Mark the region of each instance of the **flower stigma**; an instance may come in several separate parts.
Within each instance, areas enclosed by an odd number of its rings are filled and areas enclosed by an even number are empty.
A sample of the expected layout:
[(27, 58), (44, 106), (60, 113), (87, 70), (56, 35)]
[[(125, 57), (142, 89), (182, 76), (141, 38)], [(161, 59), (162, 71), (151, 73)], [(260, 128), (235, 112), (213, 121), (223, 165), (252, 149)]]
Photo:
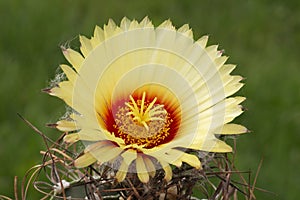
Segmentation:
[[(147, 109), (145, 106), (145, 92), (143, 92), (142, 101), (141, 99), (141, 104), (140, 109), (137, 104), (131, 95), (130, 94), (130, 98), (132, 105), (130, 103), (126, 102), (125, 105), (128, 106), (131, 111), (126, 113), (126, 115), (133, 115), (133, 121), (137, 121), (138, 123), (143, 125), (147, 131), (149, 131), (149, 127), (147, 123), (151, 121), (157, 121), (155, 120), (161, 121), (165, 121), (164, 117), (158, 116), (159, 117), (154, 117), (154, 115), (164, 114), (167, 113), (165, 109), (162, 110), (160, 109), (164, 107), (164, 105), (160, 105), (155, 107), (153, 107), (157, 99), (156, 96), (153, 100), (147, 107)], [(146, 108), (145, 113), (144, 111), (145, 107)]]

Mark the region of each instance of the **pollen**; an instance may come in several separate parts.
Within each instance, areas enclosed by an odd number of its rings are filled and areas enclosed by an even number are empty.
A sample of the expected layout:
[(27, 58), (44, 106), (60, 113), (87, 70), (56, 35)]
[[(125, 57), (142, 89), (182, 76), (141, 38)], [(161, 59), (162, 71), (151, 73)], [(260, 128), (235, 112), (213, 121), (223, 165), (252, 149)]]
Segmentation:
[(144, 91), (142, 97), (143, 98), (135, 100), (131, 95), (129, 96), (130, 100), (124, 103), (124, 106), (119, 106), (119, 107), (115, 116), (115, 122), (114, 127), (117, 131), (116, 136), (120, 137), (124, 140), (127, 145), (133, 144), (142, 145), (146, 148), (150, 148), (158, 145), (162, 143), (170, 134), (170, 124), (174, 121), (170, 118), (170, 114), (164, 109), (164, 105), (156, 103), (157, 99), (156, 97), (151, 100), (146, 99), (146, 94)]

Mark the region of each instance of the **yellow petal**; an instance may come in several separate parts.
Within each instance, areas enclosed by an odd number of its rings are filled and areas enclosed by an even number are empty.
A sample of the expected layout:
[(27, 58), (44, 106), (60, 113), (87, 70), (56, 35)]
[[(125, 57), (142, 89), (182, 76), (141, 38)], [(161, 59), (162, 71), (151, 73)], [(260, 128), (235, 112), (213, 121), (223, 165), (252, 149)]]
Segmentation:
[(209, 151), (214, 152), (218, 152), (223, 153), (232, 152), (232, 147), (227, 144), (224, 141), (218, 140), (217, 141), (214, 145), (212, 149)]
[(104, 140), (105, 138), (105, 136), (101, 133), (102, 132), (98, 130), (82, 129), (84, 130), (80, 130), (78, 134), (80, 138), (80, 140), (89, 141), (95, 141)]
[(185, 24), (177, 30), (179, 31), (177, 32), (181, 33), (187, 37), (191, 38), (192, 40), (193, 38), (193, 33), (191, 29), (190, 29), (188, 24)]
[(139, 28), (139, 24), (136, 20), (132, 20), (129, 27), (129, 30), (133, 30)]
[(87, 57), (89, 54), (93, 49), (93, 48), (92, 44), (90, 40), (84, 36), (79, 36), (80, 41), (81, 45), (80, 49), (82, 53), (85, 56), (83, 57)]
[(241, 105), (239, 105), (240, 102), (244, 100), (244, 98), (240, 97), (234, 97), (226, 99), (225, 117), (224, 123), (226, 124), (227, 123), (231, 122), (231, 121), (242, 113), (243, 113), (243, 110)]
[(230, 64), (224, 64), (219, 70), (220, 74), (224, 74), (229, 75), (236, 67), (236, 65)]
[(122, 161), (122, 162), (116, 174), (116, 178), (118, 182), (122, 182), (125, 178), (127, 174), (128, 168), (128, 164), (127, 166), (126, 162)]
[(149, 181), (149, 175), (144, 162), (143, 158), (141, 154), (138, 154), (137, 157), (136, 162), (136, 166), (137, 174), (141, 182), (146, 183)]
[(55, 87), (51, 89), (49, 94), (55, 96), (56, 96), (65, 101), (65, 103), (69, 105), (70, 106), (72, 106), (72, 100), (73, 90), (73, 86), (71, 82), (69, 81), (63, 81), (58, 84), (58, 87)]
[(98, 160), (93, 156), (93, 155), (88, 152), (88, 153), (83, 154), (83, 155), (76, 159), (74, 163), (75, 167), (80, 168), (86, 167), (92, 164)]
[[(178, 163), (176, 166), (177, 166), (179, 167), (181, 165), (182, 162), (185, 162), (190, 165), (198, 169), (201, 168), (201, 164), (198, 158), (194, 155), (186, 153), (176, 149), (172, 149), (167, 152), (168, 157), (169, 156), (172, 156), (175, 161), (169, 163), (173, 164), (174, 163)], [(178, 164), (180, 163), (180, 165), (178, 166)]]
[(165, 175), (164, 179), (168, 182), (172, 179), (172, 169), (168, 163), (161, 160), (159, 160), (160, 163), (165, 173)]
[(221, 153), (232, 152), (232, 148), (223, 141), (222, 141), (218, 139), (214, 138), (212, 139), (206, 139), (194, 140), (193, 142), (188, 148), (192, 149), (205, 151), (210, 152), (219, 152)]
[(116, 34), (117, 32), (121, 32), (117, 30), (119, 30), (119, 28), (112, 19), (109, 19), (108, 23), (106, 26), (105, 24), (103, 29), (104, 33), (104, 37), (106, 40), (110, 38)]
[(78, 73), (79, 71), (84, 60), (84, 59), (81, 54), (76, 51), (72, 50), (74, 49), (67, 48), (69, 49), (62, 48), (63, 53), (65, 57), (68, 61), (74, 68)]
[(201, 164), (199, 158), (196, 156), (191, 154), (185, 153), (180, 157), (180, 161), (181, 160), (186, 163), (190, 165), (191, 166), (196, 167), (194, 168), (199, 169), (201, 168)]
[(61, 68), (66, 75), (68, 79), (71, 83), (75, 83), (74, 82), (76, 79), (77, 75), (76, 73), (70, 66), (62, 64), (63, 65), (60, 65)]
[(149, 158), (147, 157), (149, 156), (143, 156), (144, 162), (146, 166), (148, 172), (151, 177), (154, 177), (156, 172), (156, 169), (151, 159)]
[(218, 53), (218, 45), (213, 45), (206, 47), (206, 50), (208, 54), (211, 58), (216, 58)]
[(92, 37), (90, 41), (93, 47), (94, 48), (104, 41), (105, 40), (104, 33), (103, 29), (98, 26), (96, 26), (94, 30), (94, 37)]
[(245, 127), (241, 125), (237, 124), (225, 124), (222, 129), (219, 133), (217, 133), (215, 134), (229, 135), (239, 134), (248, 132), (248, 129)]
[(99, 141), (101, 142), (97, 142), (86, 147), (85, 152), (89, 152), (94, 158), (101, 162), (106, 162), (111, 160), (115, 158), (122, 153), (123, 149), (120, 148), (115, 145), (109, 141)]
[(110, 144), (110, 143), (111, 142), (107, 141), (104, 140), (100, 141), (90, 144), (86, 147), (84, 151), (85, 153), (93, 151), (99, 148), (101, 148)]
[(200, 47), (205, 48), (207, 44), (208, 40), (208, 36), (202, 36), (201, 38), (196, 41), (196, 45), (197, 43)]
[(137, 154), (135, 150), (129, 149), (126, 151), (121, 155), (123, 159), (119, 168), (116, 174), (116, 179), (117, 177), (118, 182), (122, 182), (125, 178), (128, 171), (128, 168), (129, 166), (132, 162), (134, 160), (137, 158)]
[(78, 134), (79, 133), (74, 133), (72, 134), (68, 134), (63, 138), (64, 142), (68, 143), (72, 143), (70, 144), (77, 142), (80, 138)]
[(216, 68), (217, 67), (219, 69), (223, 66), (228, 59), (228, 57), (226, 56), (222, 56), (215, 59)]
[(187, 24), (185, 24), (179, 28), (178, 31), (178, 32), (183, 33), (188, 32), (186, 31), (190, 30), (189, 25)]
[(232, 150), (231, 146), (230, 146), (223, 141), (216, 139), (214, 140), (212, 140), (208, 142), (205, 142), (206, 147), (205, 145), (203, 148), (205, 152), (205, 149), (210, 152), (218, 152), (223, 153), (232, 152)]
[(125, 144), (123, 139), (121, 138), (116, 137), (111, 133), (107, 131), (103, 130), (104, 136), (105, 134), (106, 139), (117, 143), (119, 146), (124, 146)]
[(175, 30), (175, 28), (172, 24), (171, 20), (167, 19), (169, 20), (166, 20), (156, 28), (164, 28), (172, 30)]
[(237, 78), (232, 80), (230, 83), (228, 83), (224, 89), (225, 89), (225, 92), (226, 96), (230, 96), (235, 93), (243, 87), (244, 85), (243, 83), (239, 83), (240, 80), (241, 82), (242, 78), (239, 76), (237, 76)]
[(61, 131), (68, 132), (74, 131), (79, 129), (79, 127), (77, 125), (74, 121), (66, 120), (61, 120), (56, 123), (58, 125), (55, 127)]
[(180, 167), (182, 164), (181, 160), (179, 159), (183, 152), (178, 150), (172, 149), (164, 150), (161, 148), (157, 147), (157, 150), (153, 149), (144, 149), (143, 152), (147, 155), (151, 156), (161, 161), (163, 161), (169, 163), (178, 167)]
[(129, 166), (132, 162), (134, 160), (137, 158), (137, 154), (136, 150), (130, 149), (129, 149), (123, 153), (122, 154), (121, 156), (123, 157), (123, 161)]
[(125, 31), (129, 30), (129, 28), (131, 21), (126, 17), (124, 17), (121, 21), (120, 25), (121, 26), (119, 27)]
[(246, 100), (246, 98), (241, 96), (236, 96), (234, 97), (236, 101), (236, 102), (234, 103), (239, 104)]
[(140, 23), (141, 28), (153, 28), (154, 27), (150, 19), (146, 16)]
[(226, 109), (230, 110), (232, 109), (236, 109), (237, 106), (241, 106), (239, 104), (243, 102), (246, 98), (245, 97), (237, 96), (236, 97), (232, 97), (228, 98), (225, 100), (226, 108)]
[(122, 153), (123, 150), (120, 148), (113, 145), (109, 146), (106, 146), (102, 148), (92, 151), (91, 150), (91, 154), (99, 161), (102, 162), (106, 162), (111, 160), (115, 158)]

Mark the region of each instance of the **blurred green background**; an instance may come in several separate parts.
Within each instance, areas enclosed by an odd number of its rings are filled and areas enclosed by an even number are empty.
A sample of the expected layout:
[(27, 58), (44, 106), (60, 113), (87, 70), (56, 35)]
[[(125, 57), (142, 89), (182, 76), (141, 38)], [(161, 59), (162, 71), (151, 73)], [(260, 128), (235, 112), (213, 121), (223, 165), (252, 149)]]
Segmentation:
[[(0, 193), (13, 197), (13, 178), (15, 174), (21, 179), (29, 167), (41, 162), (39, 151), (45, 149), (42, 138), (27, 126), (16, 114), (19, 113), (52, 138), (58, 137), (60, 133), (56, 131), (45, 127), (45, 123), (54, 122), (65, 113), (64, 102), (40, 92), (41, 89), (47, 87), (50, 81), (54, 76), (60, 63), (66, 63), (58, 46), (78, 40), (79, 33), (91, 37), (95, 24), (102, 26), (110, 17), (119, 23), (123, 16), (140, 20), (147, 15), (152, 19), (154, 24), (158, 25), (164, 20), (170, 18), (177, 27), (188, 22), (193, 29), (196, 39), (205, 33), (210, 35), (210, 44), (220, 44), (220, 48), (225, 50), (225, 54), (230, 56), (229, 63), (239, 64), (234, 74), (241, 74), (246, 78), (244, 87), (239, 94), (247, 96), (246, 106), (249, 110), (236, 120), (247, 126), (253, 132), (239, 137), (237, 142), (238, 154), (236, 162), (240, 170), (251, 170), (253, 178), (260, 161), (263, 157), (263, 164), (258, 179), (257, 186), (275, 193), (277, 195), (256, 191), (257, 199), (297, 199), (299, 195), (300, 175), (300, 67), (299, 59), (300, 31), (300, 0), (283, 1), (279, 0), (190, 0), (184, 1), (158, 0), (142, 1), (138, 0), (128, 1), (41, 0), (0, 0), (0, 105), (1, 109), (0, 118)], [(32, 192), (29, 199), (39, 199), (37, 195)]]

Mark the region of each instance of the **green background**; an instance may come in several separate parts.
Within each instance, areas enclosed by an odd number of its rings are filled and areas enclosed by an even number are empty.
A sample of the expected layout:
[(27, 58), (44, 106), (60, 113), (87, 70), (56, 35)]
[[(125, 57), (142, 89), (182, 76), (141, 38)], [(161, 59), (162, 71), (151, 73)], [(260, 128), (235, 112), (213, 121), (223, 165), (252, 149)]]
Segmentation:
[[(225, 50), (225, 54), (230, 56), (228, 63), (239, 64), (234, 74), (240, 74), (246, 77), (246, 84), (239, 94), (248, 97), (245, 105), (249, 110), (236, 120), (245, 125), (254, 132), (239, 137), (237, 141), (238, 155), (236, 163), (240, 170), (251, 170), (253, 177), (262, 158), (263, 162), (258, 179), (257, 186), (275, 193), (275, 195), (257, 191), (256, 195), (258, 199), (297, 199), (299, 195), (300, 175), (299, 167), (300, 161), (300, 67), (299, 63), (300, 27), (300, 1), (296, 0), (283, 1), (275, 0), (242, 0), (238, 1), (230, 0), (193, 0), (181, 1), (161, 0), (141, 1), (137, 0), (131, 1), (37, 0), (0, 0), (0, 109), (0, 193), (13, 197), (13, 178), (15, 174), (21, 179), (27, 170), (32, 166), (41, 162), (39, 151), (46, 149), (42, 139), (17, 116), (18, 112), (53, 139), (61, 134), (56, 131), (45, 127), (45, 123), (54, 122), (65, 113), (64, 103), (58, 99), (49, 96), (39, 91), (43, 88), (47, 87), (50, 81), (54, 77), (60, 63), (67, 63), (63, 57), (59, 47), (78, 40), (79, 33), (91, 37), (95, 25), (103, 25), (110, 17), (119, 23), (123, 16), (140, 20), (146, 15), (150, 17), (156, 26), (169, 17), (177, 27), (187, 23), (192, 27), (196, 38), (206, 34), (210, 35), (209, 44), (220, 44), (220, 48)], [(30, 199), (40, 198), (31, 192)]]

